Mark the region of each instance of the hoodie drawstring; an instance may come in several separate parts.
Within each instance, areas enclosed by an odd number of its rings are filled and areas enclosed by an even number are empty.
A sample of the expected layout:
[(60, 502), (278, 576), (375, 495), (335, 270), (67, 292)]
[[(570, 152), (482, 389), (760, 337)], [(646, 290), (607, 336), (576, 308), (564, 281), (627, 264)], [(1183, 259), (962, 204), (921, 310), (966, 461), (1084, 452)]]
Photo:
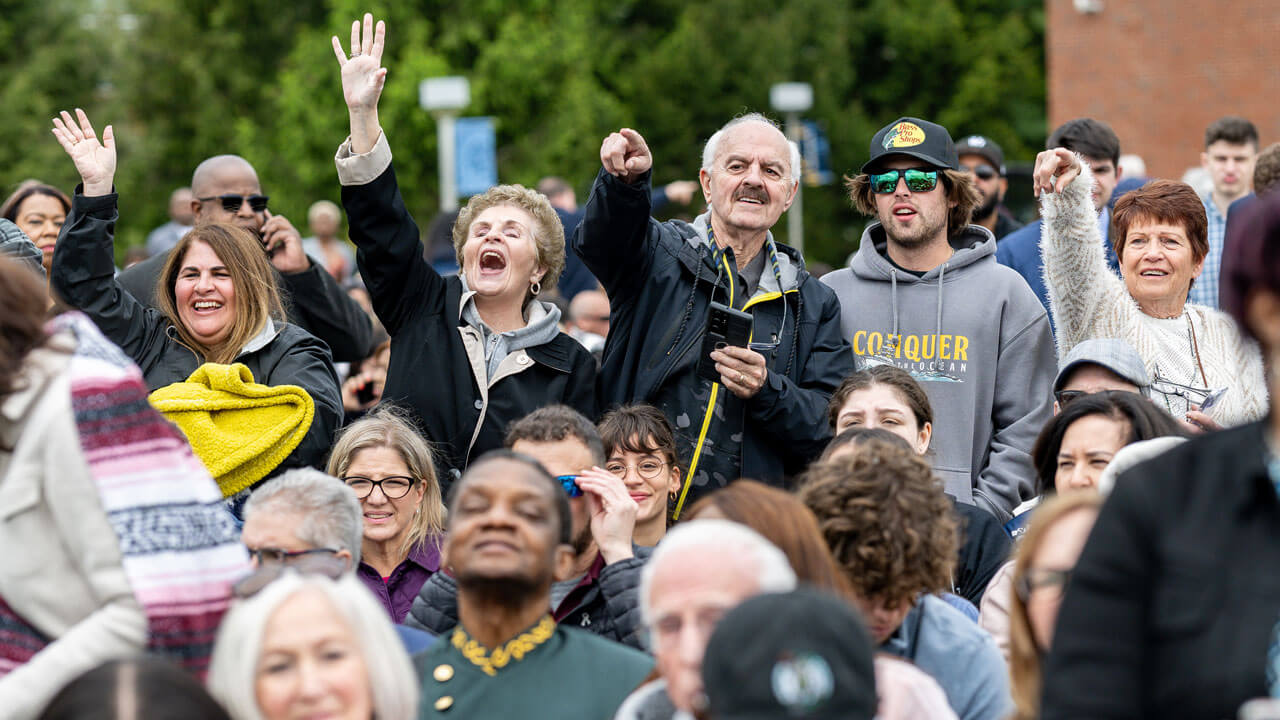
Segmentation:
[(899, 318), (897, 300), (897, 292), (896, 269), (891, 267), (890, 271), (891, 283), (891, 300), (893, 323), (892, 335), (894, 339), (895, 344), (899, 342)]
[(941, 356), (939, 348), (940, 338), (942, 327), (943, 291), (943, 285), (945, 277), (945, 271), (947, 267), (947, 263), (943, 263), (940, 267), (938, 281), (936, 327), (934, 338), (935, 357), (940, 358)]

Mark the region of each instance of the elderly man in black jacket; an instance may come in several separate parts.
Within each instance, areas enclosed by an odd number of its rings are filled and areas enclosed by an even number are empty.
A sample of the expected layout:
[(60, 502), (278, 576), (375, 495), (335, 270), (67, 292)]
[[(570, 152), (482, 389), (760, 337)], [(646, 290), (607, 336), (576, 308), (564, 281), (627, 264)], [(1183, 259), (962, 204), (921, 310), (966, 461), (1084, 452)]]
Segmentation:
[[(271, 214), (253, 166), (244, 158), (234, 155), (220, 155), (205, 159), (194, 171), (192, 181), (193, 196), (192, 207), (196, 225), (218, 222), (240, 226), (260, 238), (277, 274), (277, 284), (285, 302), (289, 321), (316, 336), (329, 346), (336, 362), (356, 362), (364, 359), (372, 348), (372, 321), (324, 269), (302, 251), (300, 234), (284, 216)], [(116, 280), (140, 302), (155, 308), (154, 293), (158, 277), (168, 256), (167, 250), (121, 272)]]
[[(840, 308), (834, 293), (806, 272), (800, 252), (775, 242), (769, 230), (795, 199), (800, 173), (799, 153), (772, 122), (755, 113), (731, 120), (707, 141), (699, 179), (710, 210), (690, 224), (678, 221), (660, 223), (649, 217), (652, 156), (640, 133), (625, 128), (605, 138), (601, 150), (602, 168), (573, 239), (574, 250), (605, 287), (611, 302), (611, 332), (604, 350), (598, 385), (602, 406), (642, 400), (662, 408), (676, 432), (680, 456), (690, 462), (676, 512), (699, 496), (743, 476), (779, 485), (820, 453), (830, 437), (823, 414), (831, 392), (853, 368), (852, 350), (840, 330)], [(712, 302), (750, 314), (753, 326), (749, 346), (702, 347)], [(696, 368), (705, 353), (711, 358), (718, 383), (701, 378)]]
[[(620, 479), (603, 470), (605, 459), (603, 444), (595, 426), (585, 416), (562, 404), (539, 409), (510, 425), (505, 447), (537, 460), (567, 488), (570, 482), (578, 488), (569, 498), (572, 521), (571, 542), (575, 557), (568, 577), (557, 577), (551, 588), (551, 611), (557, 623), (573, 625), (642, 650), (641, 623), (638, 602), (639, 576), (651, 549), (637, 547), (631, 542), (638, 506)], [(447, 569), (428, 578), (405, 621), (407, 626), (440, 634), (457, 624), (457, 586)]]

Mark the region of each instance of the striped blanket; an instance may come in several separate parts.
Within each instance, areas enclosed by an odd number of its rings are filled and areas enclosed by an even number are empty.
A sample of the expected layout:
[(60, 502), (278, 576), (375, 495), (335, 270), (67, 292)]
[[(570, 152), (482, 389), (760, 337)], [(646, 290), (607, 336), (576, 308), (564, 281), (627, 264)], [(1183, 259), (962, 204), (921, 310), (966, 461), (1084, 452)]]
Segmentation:
[[(76, 350), (69, 366), (72, 403), (82, 451), (90, 467), (105, 511), (119, 540), (125, 574), (148, 619), (148, 651), (170, 659), (201, 677), (206, 672), (219, 621), (230, 603), (231, 585), (248, 571), (247, 554), (217, 485), (191, 450), (183, 435), (148, 404), (147, 389), (139, 369), (86, 318), (79, 313), (66, 313), (48, 323), (49, 334), (68, 330), (76, 337)], [(0, 602), (0, 636), (8, 662), (0, 661), (0, 674), (23, 661), (20, 648), (26, 648), (26, 660), (48, 642)]]

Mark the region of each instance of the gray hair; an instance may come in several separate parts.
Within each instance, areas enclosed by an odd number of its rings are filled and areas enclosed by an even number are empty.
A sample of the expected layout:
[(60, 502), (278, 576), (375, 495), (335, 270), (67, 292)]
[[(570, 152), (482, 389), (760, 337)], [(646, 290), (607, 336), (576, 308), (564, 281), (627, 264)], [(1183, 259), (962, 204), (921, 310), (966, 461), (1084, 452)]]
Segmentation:
[(251, 597), (235, 603), (222, 620), (212, 654), (207, 684), (208, 690), (225, 708), (234, 720), (264, 720), (256, 699), (255, 681), (267, 623), (285, 602), (300, 592), (320, 591), (346, 624), (359, 645), (366, 668), (375, 717), (387, 720), (410, 720), (415, 714), (419, 688), (411, 662), (384, 608), (353, 574), (347, 573), (335, 581), (318, 575), (301, 575), (293, 571), (288, 571)]
[(251, 494), (243, 509), (243, 515), (246, 522), (256, 513), (265, 510), (298, 515), (301, 519), (297, 532), (298, 538), (312, 547), (325, 547), (351, 551), (354, 567), (359, 564), (363, 534), (363, 513), (359, 501), (352, 490), (338, 479), (312, 468), (300, 468), (288, 471), (262, 485)]
[(719, 554), (729, 558), (753, 561), (759, 593), (779, 593), (793, 591), (797, 584), (797, 577), (784, 553), (759, 533), (745, 525), (727, 520), (707, 518), (685, 522), (668, 531), (643, 567), (641, 576), (639, 601), (642, 619), (647, 626), (653, 622), (650, 595), (654, 578), (662, 563), (675, 562), (688, 551), (696, 549), (703, 558)]
[[(732, 119), (715, 132), (708, 140), (704, 146), (701, 169), (710, 172), (717, 156), (720, 142), (730, 129), (749, 123), (756, 123), (765, 125), (774, 129), (785, 136), (780, 126), (769, 118), (758, 112), (752, 112)], [(790, 154), (790, 169), (788, 174), (794, 186), (799, 181), (802, 164), (799, 145), (787, 138)]]

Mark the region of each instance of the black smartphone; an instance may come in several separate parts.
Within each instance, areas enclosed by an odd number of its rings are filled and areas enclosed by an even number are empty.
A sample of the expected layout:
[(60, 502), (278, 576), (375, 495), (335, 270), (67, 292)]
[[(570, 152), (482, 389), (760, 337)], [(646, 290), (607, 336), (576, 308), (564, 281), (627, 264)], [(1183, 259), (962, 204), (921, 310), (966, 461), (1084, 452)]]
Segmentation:
[(720, 382), (721, 378), (710, 355), (713, 351), (728, 346), (747, 347), (750, 340), (753, 324), (753, 318), (750, 314), (727, 306), (717, 302), (711, 302), (697, 369), (698, 376), (714, 382)]

